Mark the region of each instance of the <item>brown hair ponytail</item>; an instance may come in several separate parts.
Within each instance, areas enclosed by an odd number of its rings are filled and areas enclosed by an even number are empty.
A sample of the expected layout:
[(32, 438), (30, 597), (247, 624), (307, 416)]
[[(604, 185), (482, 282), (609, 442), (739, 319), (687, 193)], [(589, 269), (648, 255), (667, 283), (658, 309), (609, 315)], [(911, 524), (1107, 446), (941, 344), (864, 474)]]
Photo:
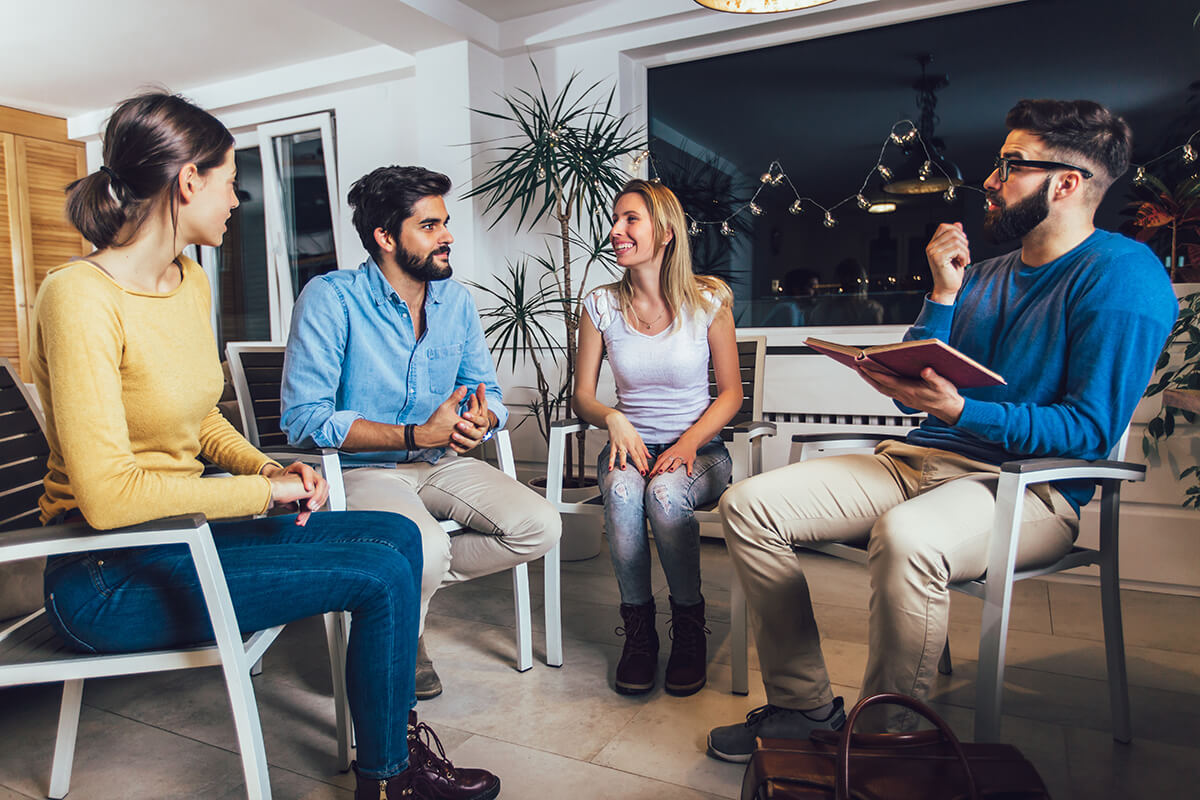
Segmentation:
[(163, 200), (169, 202), (174, 221), (179, 193), (171, 191), (182, 167), (193, 162), (201, 173), (220, 165), (233, 145), (233, 136), (215, 117), (181, 97), (163, 92), (152, 92), (129, 99), (120, 104), (109, 119), (103, 138), (103, 166), (97, 171), (67, 186), (67, 218), (96, 249), (125, 244), (142, 226)]

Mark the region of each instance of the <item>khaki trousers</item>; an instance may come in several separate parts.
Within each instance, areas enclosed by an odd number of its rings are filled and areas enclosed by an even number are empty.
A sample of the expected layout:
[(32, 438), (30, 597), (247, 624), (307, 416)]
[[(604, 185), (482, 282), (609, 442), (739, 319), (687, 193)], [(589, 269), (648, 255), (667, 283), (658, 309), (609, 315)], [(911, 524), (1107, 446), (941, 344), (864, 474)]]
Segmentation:
[[(447, 453), (435, 464), (420, 462), (399, 464), (393, 468), (359, 467), (343, 471), (348, 509), (390, 511), (407, 517), (418, 525), (422, 538), (424, 561), (421, 594), (420, 627), (422, 632), (430, 600), (438, 588), (514, 567), (547, 553), (561, 536), (561, 516), (542, 496), (481, 460)], [(443, 530), (438, 520), (454, 520), (470, 530), (449, 535)]]
[[(886, 441), (873, 454), (847, 455), (797, 463), (741, 481), (725, 493), (720, 504), (731, 561), (746, 592), (768, 703), (794, 709), (812, 709), (833, 700), (807, 584), (794, 548), (808, 541), (866, 542), (871, 590), (869, 609), (869, 652), (861, 696), (894, 691), (922, 698), (927, 696), (946, 637), (949, 603), (948, 582), (977, 578), (985, 572), (999, 468), (946, 451)], [(1075, 511), (1058, 492), (1044, 485), (1027, 490), (1017, 561), (1019, 568), (1054, 561), (1071, 549), (1079, 527)]]

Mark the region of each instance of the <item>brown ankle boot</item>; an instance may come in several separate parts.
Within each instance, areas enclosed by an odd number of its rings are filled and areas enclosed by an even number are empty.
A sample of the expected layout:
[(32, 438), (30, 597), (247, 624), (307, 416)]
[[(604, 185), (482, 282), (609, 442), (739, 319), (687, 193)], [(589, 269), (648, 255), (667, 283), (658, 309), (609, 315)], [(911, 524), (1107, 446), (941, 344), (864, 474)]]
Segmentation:
[(625, 626), (617, 628), (617, 633), (625, 636), (623, 651), (616, 670), (615, 689), (620, 694), (642, 694), (650, 691), (654, 686), (658, 660), (659, 641), (655, 625), (655, 605), (653, 599), (644, 605), (620, 604), (620, 612)]
[[(386, 779), (372, 778), (359, 774), (356, 763), (352, 767), (357, 779), (355, 800), (493, 800), (500, 792), (500, 782), (496, 775), (481, 769), (456, 768), (445, 756), (444, 750), (437, 736), (427, 724), (417, 722), (416, 713), (410, 712), (408, 730), (409, 766), (405, 771)], [(430, 748), (436, 746), (437, 754)]]
[(677, 696), (688, 696), (698, 691), (706, 684), (706, 663), (707, 659), (706, 634), (711, 632), (705, 627), (705, 605), (703, 597), (698, 604), (690, 606), (679, 606), (671, 596), (670, 601), (672, 613), (670, 636), (672, 640), (671, 652), (666, 671), (665, 688), (668, 693)]

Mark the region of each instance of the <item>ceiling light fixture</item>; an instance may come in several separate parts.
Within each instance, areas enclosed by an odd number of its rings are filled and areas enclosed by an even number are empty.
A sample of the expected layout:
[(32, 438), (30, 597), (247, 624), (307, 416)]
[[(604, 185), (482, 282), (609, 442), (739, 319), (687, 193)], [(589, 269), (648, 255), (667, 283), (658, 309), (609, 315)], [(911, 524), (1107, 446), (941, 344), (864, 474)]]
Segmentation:
[(798, 10), (826, 4), (835, 0), (694, 0), (700, 5), (713, 10), (734, 13), (774, 13)]

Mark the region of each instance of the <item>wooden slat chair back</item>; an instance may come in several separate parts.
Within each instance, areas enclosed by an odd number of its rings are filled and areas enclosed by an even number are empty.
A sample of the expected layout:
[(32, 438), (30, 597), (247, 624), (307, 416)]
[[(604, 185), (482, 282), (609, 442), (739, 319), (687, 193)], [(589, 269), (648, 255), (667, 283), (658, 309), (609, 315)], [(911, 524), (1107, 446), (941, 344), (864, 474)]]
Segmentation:
[[(281, 412), (281, 389), (285, 356), (285, 348), (278, 344), (255, 342), (239, 342), (227, 344), (227, 355), (243, 424), (248, 440), (265, 452), (287, 460), (306, 460), (319, 467), (330, 486), (330, 510), (346, 510), (346, 503), (338, 450), (330, 448), (297, 448), (288, 446), (287, 435), (280, 430)], [(544, 565), (547, 663), (553, 666), (562, 666), (559, 586), (559, 544), (543, 557)], [(531, 610), (527, 562), (513, 567), (513, 577), (517, 648), (517, 670), (524, 672), (532, 667), (532, 643)], [(509, 432), (502, 429), (493, 437), (498, 467), (515, 480), (516, 476)], [(454, 520), (440, 520), (441, 527), (452, 535), (467, 530)]]
[(215, 665), (223, 669), (232, 707), (249, 799), (271, 798), (261, 727), (250, 678), (251, 669), (282, 630), (282, 625), (242, 637), (206, 519), (201, 514), (165, 519), (126, 528), (103, 531), (91, 529), (82, 522), (42, 527), (38, 522), (38, 505), (49, 450), (43, 432), (41, 415), (9, 362), (0, 358), (0, 509), (0, 564), (37, 557), (120, 548), (178, 543), (187, 545), (194, 560), (216, 639), (214, 644), (192, 648), (123, 654), (84, 655), (68, 648), (50, 625), (43, 608), (0, 630), (0, 687), (63, 682), (63, 692), (47, 797), (62, 798), (69, 790), (84, 680), (88, 678), (127, 675)]

